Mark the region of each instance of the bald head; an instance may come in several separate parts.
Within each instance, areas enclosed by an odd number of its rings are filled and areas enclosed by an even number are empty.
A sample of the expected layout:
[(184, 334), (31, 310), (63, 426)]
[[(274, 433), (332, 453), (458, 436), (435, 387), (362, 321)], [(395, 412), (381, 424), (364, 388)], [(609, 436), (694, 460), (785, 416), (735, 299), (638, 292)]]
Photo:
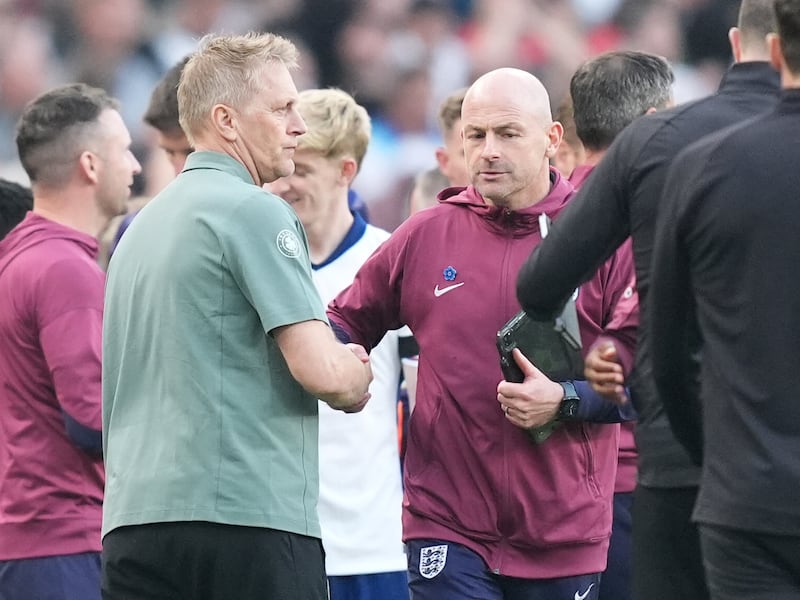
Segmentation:
[(550, 192), (549, 159), (555, 154), (563, 134), (563, 128), (552, 120), (548, 93), (540, 81), (528, 72), (511, 68), (502, 68), (487, 73), (476, 80), (466, 93), (462, 107), (462, 132), (466, 159), (471, 183), (489, 204), (515, 210), (525, 208), (541, 200)]
[(553, 121), (548, 93), (541, 81), (525, 70), (510, 68), (501, 68), (489, 72), (478, 78), (467, 90), (462, 106), (462, 117), (465, 109), (481, 103), (502, 103), (512, 110), (516, 109), (540, 119), (543, 124)]

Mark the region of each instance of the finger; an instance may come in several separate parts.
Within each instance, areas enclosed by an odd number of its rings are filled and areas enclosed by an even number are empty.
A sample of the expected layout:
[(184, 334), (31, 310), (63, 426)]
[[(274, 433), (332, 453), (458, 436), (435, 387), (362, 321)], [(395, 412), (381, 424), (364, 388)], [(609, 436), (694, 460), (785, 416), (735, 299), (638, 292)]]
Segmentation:
[(602, 382), (590, 381), (590, 384), (593, 390), (604, 395), (609, 394), (615, 394), (625, 389), (620, 385), (616, 384), (612, 382)]
[(360, 359), (364, 363), (369, 363), (369, 356), (367, 352), (364, 347), (358, 344), (350, 343), (346, 345), (356, 357)]
[(584, 371), (584, 375), (588, 381), (602, 384), (605, 383), (611, 383), (620, 384), (624, 383), (624, 378), (621, 372), (600, 371), (587, 367)]
[(538, 368), (531, 362), (525, 356), (518, 348), (514, 348), (513, 352), (513, 356), (517, 364), (522, 371), (525, 378), (532, 377), (544, 376)]
[(593, 363), (586, 363), (584, 369), (584, 373), (588, 376), (591, 372), (592, 376), (612, 378), (621, 382), (623, 379), (622, 369), (617, 365), (617, 367), (612, 366), (614, 363), (605, 363), (601, 364)]
[[(500, 406), (504, 413), (511, 407), (512, 403), (510, 402), (511, 398), (502, 394), (502, 393), (498, 392), (497, 396), (497, 400)], [(505, 383), (504, 381), (500, 383)]]
[(361, 400), (356, 404), (350, 406), (344, 409), (343, 408), (343, 412), (348, 413), (356, 413), (361, 411), (367, 404), (371, 397), (371, 393), (367, 392)]
[(603, 371), (616, 371), (621, 372), (622, 368), (620, 364), (614, 360), (610, 360), (602, 356), (600, 349), (595, 348), (590, 351), (585, 360), (585, 364), (587, 368), (592, 368)]
[(615, 362), (618, 360), (618, 355), (616, 347), (613, 343), (608, 343), (608, 345), (600, 346), (599, 351), (600, 355), (603, 359)]

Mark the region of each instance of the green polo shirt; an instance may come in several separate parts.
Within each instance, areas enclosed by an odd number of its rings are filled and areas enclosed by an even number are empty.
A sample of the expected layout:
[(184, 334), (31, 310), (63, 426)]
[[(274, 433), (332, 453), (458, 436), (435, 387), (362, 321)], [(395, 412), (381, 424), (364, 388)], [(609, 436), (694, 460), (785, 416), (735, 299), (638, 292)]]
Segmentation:
[(227, 155), (198, 151), (189, 157), (184, 171), (140, 212), (122, 238), (108, 269), (103, 336), (103, 436), (106, 476), (103, 535), (120, 526), (173, 521), (201, 521), (270, 528), (320, 537), (316, 508), (318, 493), (318, 402), (293, 379), (277, 344), (268, 333), (276, 327), (314, 319), (326, 321), (324, 307), (313, 284), (305, 234), (293, 210), (284, 201), (256, 186), (244, 166)]

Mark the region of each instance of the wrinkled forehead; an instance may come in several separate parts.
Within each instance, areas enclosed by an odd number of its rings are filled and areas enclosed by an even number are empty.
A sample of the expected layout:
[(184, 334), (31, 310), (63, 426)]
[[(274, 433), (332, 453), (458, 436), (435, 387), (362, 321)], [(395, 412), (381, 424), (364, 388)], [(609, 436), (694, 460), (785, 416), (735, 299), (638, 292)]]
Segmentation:
[(462, 107), (462, 129), (478, 128), (482, 129), (516, 125), (529, 126), (545, 126), (552, 121), (550, 114), (549, 107), (543, 107), (519, 94), (484, 96), (475, 96), (469, 102), (465, 101)]

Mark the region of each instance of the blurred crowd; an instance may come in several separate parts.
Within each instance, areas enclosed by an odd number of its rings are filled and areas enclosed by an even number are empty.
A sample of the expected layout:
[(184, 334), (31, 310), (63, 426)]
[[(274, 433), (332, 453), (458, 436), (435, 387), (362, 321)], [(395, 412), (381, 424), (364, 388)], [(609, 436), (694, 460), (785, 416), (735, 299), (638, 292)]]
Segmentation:
[(800, 406), (796, 401), (800, 329), (796, 192), (800, 182), (800, 0), (0, 0), (0, 600), (250, 599), (417, 600), (572, 598), (586, 600), (769, 600), (800, 596), (800, 462)]
[(635, 49), (667, 57), (676, 72), (675, 96), (678, 103), (713, 92), (731, 59), (725, 32), (735, 22), (738, 3), (733, 0), (1, 0), (0, 5), (0, 176), (28, 183), (16, 157), (13, 128), (25, 103), (53, 85), (77, 80), (101, 87), (122, 101), (122, 115), (132, 135), (134, 153), (145, 167), (137, 182), (135, 192), (149, 197), (163, 185), (156, 165), (146, 168), (154, 145), (152, 130), (142, 120), (151, 90), (168, 68), (194, 49), (201, 36), (209, 32), (274, 31), (290, 38), (302, 51), (302, 66), (297, 75), (298, 89), (335, 86), (352, 93), (374, 119), (372, 143), (354, 187), (372, 207), (377, 223), (392, 230), (403, 216), (381, 206), (408, 197), (414, 175), (434, 165), (434, 150), (441, 143), (435, 113), (444, 96), (498, 66), (516, 66), (530, 71), (544, 82), (556, 106), (566, 94), (571, 73), (585, 59), (611, 49)]

